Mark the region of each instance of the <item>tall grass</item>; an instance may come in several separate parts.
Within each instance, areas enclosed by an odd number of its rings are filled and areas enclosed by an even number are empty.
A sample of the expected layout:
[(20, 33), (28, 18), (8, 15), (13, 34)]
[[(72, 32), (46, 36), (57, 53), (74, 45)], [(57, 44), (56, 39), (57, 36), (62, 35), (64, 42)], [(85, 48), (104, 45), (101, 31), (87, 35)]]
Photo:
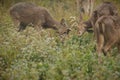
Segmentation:
[(15, 27), (12, 22), (10, 17), (7, 13), (1, 14), (0, 29), (0, 80), (119, 80), (120, 78), (120, 54), (117, 54), (117, 52), (116, 47), (109, 56), (102, 56), (103, 63), (102, 61), (101, 65), (98, 61), (97, 54), (95, 50), (95, 42), (93, 36), (93, 34), (85, 33), (82, 37), (78, 37), (77, 34), (76, 27), (78, 23), (78, 20), (75, 8), (74, 0), (73, 1), (57, 2), (50, 3), (50, 1), (44, 0), (46, 1), (39, 0), (41, 1), (34, 1), (39, 5), (44, 6), (48, 9), (51, 14), (56, 20), (60, 20), (62, 17), (66, 19), (67, 22), (72, 29), (72, 30), (69, 35), (64, 41), (64, 43), (60, 41), (60, 38), (57, 33), (56, 34), (54, 30), (49, 29), (38, 32), (33, 28), (28, 26), (27, 29), (22, 32), (17, 32)]

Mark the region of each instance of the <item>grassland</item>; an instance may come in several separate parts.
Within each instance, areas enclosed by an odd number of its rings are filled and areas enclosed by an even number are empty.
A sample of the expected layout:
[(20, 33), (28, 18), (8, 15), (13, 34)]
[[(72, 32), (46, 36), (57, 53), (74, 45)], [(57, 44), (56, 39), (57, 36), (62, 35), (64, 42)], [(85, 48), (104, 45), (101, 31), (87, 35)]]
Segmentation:
[[(78, 37), (77, 34), (76, 26), (78, 23), (78, 15), (76, 11), (76, 6), (74, 2), (74, 0), (69, 1), (69, 0), (64, 1), (59, 3), (53, 0), (52, 4), (51, 1), (47, 0), (39, 1), (35, 0), (37, 1), (32, 1), (34, 2), (38, 5), (46, 7), (52, 15), (56, 20), (60, 20), (61, 18), (65, 18), (67, 22), (72, 29), (72, 30), (69, 35), (65, 40), (63, 44), (60, 40), (60, 37), (55, 32), (55, 31), (50, 29), (44, 30), (43, 29), (41, 33), (28, 26), (27, 29), (22, 32), (17, 33), (16, 28), (13, 24), (11, 19), (8, 13), (8, 8), (5, 8), (1, 7), (0, 18), (0, 80), (119, 80), (120, 78), (120, 54), (117, 53), (117, 49), (115, 47), (112, 51), (108, 56), (102, 56), (103, 63), (98, 63), (98, 59), (97, 54), (95, 50), (95, 42), (93, 36), (93, 34), (85, 33), (82, 37)], [(120, 5), (114, 1), (112, 2), (115, 2), (118, 7)], [(89, 17), (84, 16), (86, 20)], [(96, 2), (99, 3), (100, 1)]]

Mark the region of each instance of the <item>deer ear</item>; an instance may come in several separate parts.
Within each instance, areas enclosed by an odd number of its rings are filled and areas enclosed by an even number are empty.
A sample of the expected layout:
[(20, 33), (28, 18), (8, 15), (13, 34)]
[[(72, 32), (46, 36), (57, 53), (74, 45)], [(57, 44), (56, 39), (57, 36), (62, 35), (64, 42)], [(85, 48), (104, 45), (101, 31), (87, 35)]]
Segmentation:
[(67, 26), (66, 22), (64, 18), (62, 18), (60, 24), (64, 26), (65, 28)]

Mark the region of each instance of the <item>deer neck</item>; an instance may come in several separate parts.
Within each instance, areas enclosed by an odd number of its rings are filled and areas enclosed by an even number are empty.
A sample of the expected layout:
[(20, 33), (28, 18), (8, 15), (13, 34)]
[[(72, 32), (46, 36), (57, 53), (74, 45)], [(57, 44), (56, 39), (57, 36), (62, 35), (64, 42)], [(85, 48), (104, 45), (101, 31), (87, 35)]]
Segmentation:
[(51, 28), (56, 29), (54, 30), (58, 30), (61, 25), (60, 22), (57, 21), (53, 19), (51, 19), (46, 22), (48, 27)]

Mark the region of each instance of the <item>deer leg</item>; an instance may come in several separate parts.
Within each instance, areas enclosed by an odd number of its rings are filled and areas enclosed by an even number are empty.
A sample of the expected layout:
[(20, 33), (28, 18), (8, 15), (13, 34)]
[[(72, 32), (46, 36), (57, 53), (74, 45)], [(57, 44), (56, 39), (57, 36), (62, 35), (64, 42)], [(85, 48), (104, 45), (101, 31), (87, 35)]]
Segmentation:
[(98, 34), (97, 41), (97, 50), (98, 56), (100, 56), (102, 52), (102, 50), (104, 43), (104, 37), (101, 33), (99, 36)]
[(99, 61), (100, 63), (102, 61), (101, 58), (102, 49), (104, 44), (104, 36), (101, 34), (97, 36), (97, 50)]
[(20, 31), (25, 29), (27, 25), (28, 24), (26, 24), (22, 22), (20, 22), (19, 27), (18, 33), (19, 31), (20, 33)]
[(110, 40), (105, 44), (103, 49), (102, 50), (104, 54), (105, 55), (106, 55), (108, 50), (110, 50), (110, 48), (114, 45), (116, 41), (112, 39)]
[(118, 49), (118, 53), (120, 53), (120, 43), (118, 43), (117, 46)]

